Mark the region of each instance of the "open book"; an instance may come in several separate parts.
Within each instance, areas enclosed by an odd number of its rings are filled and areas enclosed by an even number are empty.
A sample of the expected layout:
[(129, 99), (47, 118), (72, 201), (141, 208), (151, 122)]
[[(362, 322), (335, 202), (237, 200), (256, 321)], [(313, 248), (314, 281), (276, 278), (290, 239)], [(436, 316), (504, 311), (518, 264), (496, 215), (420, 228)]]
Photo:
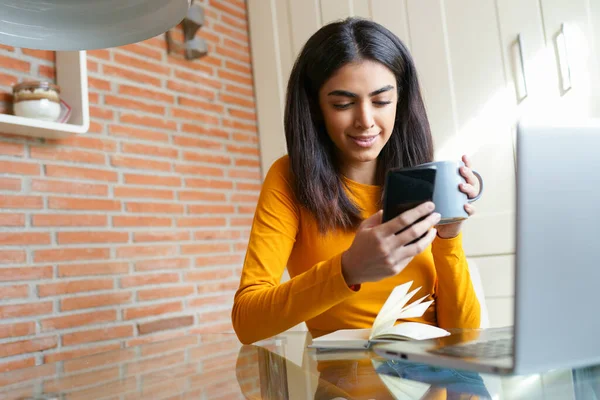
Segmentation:
[(382, 307), (375, 320), (371, 329), (345, 329), (336, 331), (314, 339), (310, 347), (321, 349), (368, 349), (373, 343), (400, 340), (425, 340), (449, 335), (449, 331), (433, 326), (415, 322), (406, 322), (395, 325), (398, 319), (421, 317), (434, 300), (424, 302), (425, 296), (407, 305), (408, 301), (422, 288), (420, 287), (408, 293), (413, 281), (395, 287)]

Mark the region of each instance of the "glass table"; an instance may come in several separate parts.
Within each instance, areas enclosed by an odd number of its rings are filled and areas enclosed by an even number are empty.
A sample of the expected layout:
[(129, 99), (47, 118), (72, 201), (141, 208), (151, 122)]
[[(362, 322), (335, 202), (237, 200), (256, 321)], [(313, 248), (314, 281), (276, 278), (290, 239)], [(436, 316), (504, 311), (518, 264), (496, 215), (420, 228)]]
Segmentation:
[(310, 335), (304, 332), (289, 332), (252, 345), (241, 345), (233, 333), (191, 335), (83, 357), (0, 374), (0, 400), (31, 399), (65, 399), (72, 400), (87, 399), (127, 400), (140, 399), (359, 399), (568, 399), (600, 400), (600, 366), (573, 370), (555, 370), (536, 375), (502, 377), (428, 366), (421, 364), (387, 361), (368, 351), (338, 352), (320, 352), (306, 347), (310, 342)]

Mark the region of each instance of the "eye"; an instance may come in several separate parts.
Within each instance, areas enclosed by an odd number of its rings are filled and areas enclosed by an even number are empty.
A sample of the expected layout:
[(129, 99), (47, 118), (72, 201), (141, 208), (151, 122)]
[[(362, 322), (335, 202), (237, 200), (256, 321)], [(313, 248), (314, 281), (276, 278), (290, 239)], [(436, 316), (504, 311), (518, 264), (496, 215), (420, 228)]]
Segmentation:
[(383, 106), (391, 104), (391, 101), (375, 101), (372, 103), (378, 106)]
[(342, 104), (333, 104), (334, 108), (342, 110), (345, 109), (349, 108), (353, 103), (344, 103)]

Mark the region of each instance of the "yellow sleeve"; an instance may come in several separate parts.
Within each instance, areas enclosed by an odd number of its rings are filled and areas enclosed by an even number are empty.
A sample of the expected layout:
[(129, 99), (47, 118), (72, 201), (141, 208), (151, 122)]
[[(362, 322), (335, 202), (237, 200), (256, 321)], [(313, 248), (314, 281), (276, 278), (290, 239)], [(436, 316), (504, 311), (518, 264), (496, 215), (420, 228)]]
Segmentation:
[(432, 250), (437, 276), (436, 291), (434, 295), (436, 305), (438, 326), (445, 329), (456, 328), (480, 328), (480, 306), (471, 281), (466, 258), (462, 245), (462, 232), (457, 237), (448, 239), (437, 237), (433, 240)]
[(347, 285), (343, 277), (341, 267), (341, 254), (336, 255), (332, 259), (318, 263), (303, 273), (282, 284), (280, 280), (294, 245), (299, 226), (300, 210), (290, 185), (287, 158), (282, 158), (273, 165), (265, 178), (255, 213), (239, 287), (235, 295), (232, 313), (232, 324), (240, 341), (246, 344), (267, 338), (280, 333), (302, 322), (317, 316), (355, 293)]

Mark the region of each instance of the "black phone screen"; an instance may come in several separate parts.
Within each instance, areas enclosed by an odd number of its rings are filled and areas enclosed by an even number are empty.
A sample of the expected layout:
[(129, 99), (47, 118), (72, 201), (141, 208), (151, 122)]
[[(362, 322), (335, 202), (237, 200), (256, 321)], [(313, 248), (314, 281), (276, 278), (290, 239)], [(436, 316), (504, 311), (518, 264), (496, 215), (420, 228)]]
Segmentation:
[[(436, 171), (434, 168), (421, 168), (419, 169), (392, 169), (387, 174), (384, 189), (384, 205), (383, 222), (386, 222), (406, 211), (433, 199)], [(423, 216), (419, 221), (425, 218)]]

